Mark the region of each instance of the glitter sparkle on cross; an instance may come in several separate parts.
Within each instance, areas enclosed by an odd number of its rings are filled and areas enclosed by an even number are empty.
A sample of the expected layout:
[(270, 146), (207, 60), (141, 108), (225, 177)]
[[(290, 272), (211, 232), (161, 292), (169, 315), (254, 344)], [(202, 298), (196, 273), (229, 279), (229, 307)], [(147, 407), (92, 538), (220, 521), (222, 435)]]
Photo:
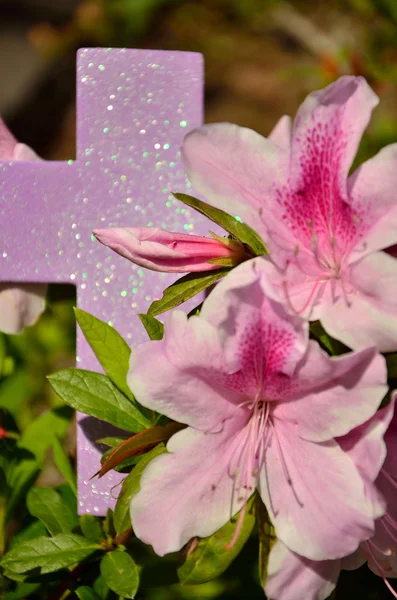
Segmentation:
[[(174, 280), (174, 276), (151, 272), (137, 268), (100, 245), (90, 234), (95, 227), (154, 225), (170, 230), (206, 234), (207, 226), (203, 217), (180, 206), (170, 195), (172, 191), (186, 191), (187, 187), (179, 150), (184, 134), (202, 123), (202, 56), (196, 53), (92, 48), (79, 51), (77, 63), (77, 157), (75, 161), (26, 163), (0, 161), (0, 214), (2, 231), (0, 251), (0, 281), (72, 283), (76, 285), (78, 306), (116, 327), (132, 346), (144, 341), (147, 337), (135, 313), (145, 311), (152, 300), (161, 296), (162, 290)], [(90, 481), (90, 477), (98, 470), (99, 454), (92, 441), (104, 436), (104, 428), (92, 418), (80, 417), (80, 423), (86, 419), (84, 428), (78, 426), (78, 463), (79, 511), (103, 515), (114, 503), (110, 489), (122, 479), (115, 471), (100, 480)], [(77, 362), (81, 368), (98, 370), (98, 363), (79, 331), (77, 337)]]

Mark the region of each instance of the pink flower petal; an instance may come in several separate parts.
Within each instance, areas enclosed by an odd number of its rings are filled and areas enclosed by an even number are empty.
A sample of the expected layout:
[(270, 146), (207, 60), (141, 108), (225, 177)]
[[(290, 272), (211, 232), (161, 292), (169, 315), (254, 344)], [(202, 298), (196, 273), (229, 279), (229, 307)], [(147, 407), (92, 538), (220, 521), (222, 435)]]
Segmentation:
[[(388, 434), (387, 431), (394, 414), (395, 401), (394, 395), (387, 406), (377, 411), (372, 418), (342, 437), (337, 440), (343, 450), (348, 453), (361, 474), (367, 480), (373, 482), (377, 477), (386, 457), (386, 442)], [(395, 465), (393, 453), (392, 452), (390, 462)], [(397, 475), (397, 468), (394, 466), (394, 470)]]
[(384, 148), (375, 156), (360, 166), (348, 179), (348, 187), (351, 205), (357, 216), (358, 225), (362, 233), (358, 240), (350, 260), (353, 261), (367, 253), (386, 248), (397, 243), (397, 206), (396, 199), (397, 177), (397, 144), (393, 144)]
[(13, 159), (17, 161), (37, 161), (41, 159), (30, 147), (22, 143), (18, 143), (15, 147), (14, 152)]
[(268, 138), (282, 148), (287, 151), (289, 151), (291, 146), (292, 130), (292, 121), (290, 116), (285, 115), (279, 119), (279, 120), (269, 135)]
[(268, 565), (268, 577), (265, 587), (266, 596), (271, 600), (295, 600), (299, 599), (310, 600), (324, 600), (329, 597), (335, 587), (340, 571), (340, 560), (326, 561), (311, 561), (292, 552), (281, 542), (277, 541), (270, 553)]
[(45, 308), (45, 300), (47, 289), (47, 285), (37, 284), (24, 284), (20, 286), (2, 283), (0, 286), (0, 331), (9, 334), (16, 334), (21, 332), (25, 327), (33, 325)]
[(294, 425), (296, 433), (304, 439), (320, 442), (344, 435), (363, 423), (374, 415), (387, 391), (387, 373), (385, 359), (373, 348), (335, 358), (330, 357), (320, 349), (317, 343), (311, 342), (303, 363), (293, 376), (297, 388), (294, 392), (295, 399), (276, 404), (273, 411), (273, 417)]
[(347, 298), (349, 306), (340, 287), (334, 301), (331, 295), (318, 307), (317, 318), (320, 318), (324, 328), (333, 337), (341, 341), (351, 348), (356, 349), (374, 345), (382, 352), (396, 351), (397, 347), (397, 260), (384, 252), (378, 252), (369, 255), (351, 266), (350, 275), (348, 284), (352, 289)]
[(131, 507), (131, 515), (134, 531), (141, 540), (151, 545), (159, 556), (179, 550), (194, 536), (206, 537), (216, 532), (238, 511), (241, 505), (234, 491), (234, 480), (230, 473), (230, 465), (236, 450), (241, 444), (240, 439), (246, 435), (244, 428), (245, 423), (238, 419), (229, 419), (220, 433), (208, 435), (189, 428), (174, 435), (169, 442), (167, 448), (170, 454), (159, 456), (150, 463), (141, 480), (141, 490), (133, 499)]
[(231, 371), (242, 370), (248, 384), (248, 377), (256, 390), (260, 384), (260, 374), (263, 381), (263, 394), (268, 396), (267, 391), (277, 386), (276, 380), (281, 378), (285, 386), (284, 375), (291, 375), (306, 351), (308, 342), (308, 324), (296, 317), (290, 316), (279, 302), (274, 302), (264, 294), (262, 283), (264, 266), (267, 259), (258, 258), (246, 262), (236, 268), (216, 286), (204, 303), (201, 313), (201, 317), (211, 323), (218, 331), (222, 340), (227, 363)]
[(183, 145), (183, 156), (188, 176), (195, 189), (204, 196), (208, 203), (242, 219), (263, 236), (271, 226), (270, 220), (262, 221), (261, 216), (264, 198), (275, 198), (275, 188), (286, 183), (288, 154), (276, 144), (251, 130), (226, 123), (207, 125), (188, 134)]
[(0, 116), (0, 160), (10, 160), (14, 158), (14, 150), (17, 143), (14, 137), (11, 133), (6, 126), (4, 122)]
[(314, 443), (304, 440), (297, 435), (294, 426), (275, 419), (273, 434), (267, 445), (264, 464), (260, 477), (260, 494), (267, 508), (278, 538), (291, 550), (312, 560), (322, 560), (339, 558), (355, 551), (361, 541), (369, 538), (373, 533), (374, 528), (372, 503), (365, 497), (363, 480), (352, 461), (341, 449), (336, 441)]
[(192, 426), (203, 431), (210, 430), (215, 426), (220, 427), (225, 419), (236, 411), (236, 406), (244, 399), (240, 393), (226, 390), (223, 386), (227, 372), (222, 359), (222, 354), (216, 329), (198, 317), (187, 318), (183, 311), (175, 311), (168, 317), (165, 327), (164, 338), (160, 341), (144, 343), (132, 350), (129, 373), (127, 380), (130, 387), (139, 402), (145, 406), (155, 410), (175, 420)]
[[(368, 123), (372, 110), (379, 100), (362, 77), (342, 77), (324, 89), (310, 94), (299, 109), (294, 124), (291, 149), (290, 179), (288, 188), (278, 190), (278, 202), (283, 209), (279, 216), (289, 228), (293, 236), (307, 249), (312, 249), (314, 244), (318, 245), (323, 252), (332, 253), (332, 239), (336, 240), (339, 245), (351, 244), (356, 235), (356, 226), (350, 209), (347, 204), (347, 174), (357, 150), (361, 136)], [(264, 214), (272, 210), (270, 205)], [(295, 245), (292, 239), (291, 251)], [(342, 247), (337, 250), (343, 252)]]

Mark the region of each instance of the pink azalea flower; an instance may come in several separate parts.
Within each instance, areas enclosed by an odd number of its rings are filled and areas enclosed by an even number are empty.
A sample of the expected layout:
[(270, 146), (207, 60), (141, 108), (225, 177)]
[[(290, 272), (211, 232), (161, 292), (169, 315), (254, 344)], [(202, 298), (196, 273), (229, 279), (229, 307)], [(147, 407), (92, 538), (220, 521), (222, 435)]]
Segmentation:
[[(215, 532), (240, 510), (242, 516), (249, 497), (257, 488), (269, 513), (279, 539), (291, 550), (316, 560), (340, 557), (353, 552), (360, 542), (373, 535), (374, 519), (383, 514), (383, 503), (367, 493), (367, 484), (353, 461), (336, 440), (373, 416), (387, 389), (385, 362), (374, 347), (332, 359), (308, 338), (308, 325), (298, 317), (289, 315), (281, 305), (263, 294), (263, 260), (258, 258), (238, 266), (217, 286), (204, 303), (201, 314), (188, 320), (183, 312), (175, 311), (168, 319), (163, 340), (149, 342), (133, 349), (128, 382), (140, 403), (189, 426), (172, 437), (167, 446), (169, 454), (158, 457), (149, 466), (141, 479), (141, 490), (132, 501), (131, 514), (136, 534), (160, 555), (178, 550), (194, 536), (205, 537)], [(241, 525), (241, 516), (230, 544), (234, 543)]]
[(249, 258), (242, 245), (226, 238), (210, 238), (170, 232), (158, 228), (144, 227), (137, 228), (111, 228), (94, 230), (94, 235), (100, 242), (134, 263), (151, 270), (165, 272), (185, 272), (207, 271), (221, 268), (223, 264), (208, 262), (216, 260), (225, 261), (228, 266), (235, 265)]
[[(40, 284), (20, 284), (16, 285), (12, 284), (2, 283), (0, 286), (0, 331), (9, 334), (14, 334), (19, 333), (27, 326), (33, 325), (45, 308), (45, 298), (48, 286)], [(0, 117), (0, 160), (20, 160), (27, 161), (40, 160), (31, 148), (23, 144), (17, 142)]]
[[(393, 417), (396, 395), (395, 391), (388, 406), (380, 410), (364, 424), (338, 440), (341, 446), (350, 456), (366, 481), (369, 482), (368, 495), (375, 494), (374, 498), (375, 502), (379, 501), (379, 491), (383, 495), (387, 505), (387, 513), (375, 522), (375, 534), (371, 539), (364, 541), (353, 555), (338, 560), (318, 561), (309, 560), (289, 550), (282, 542), (278, 541), (273, 548), (269, 557), (268, 574), (265, 590), (267, 597), (272, 600), (324, 600), (329, 597), (336, 585), (341, 569), (353, 570), (360, 567), (368, 560), (370, 568), (383, 577), (386, 584), (397, 598), (396, 593), (391, 588), (385, 577), (397, 577), (397, 563), (396, 559), (397, 541), (397, 473), (396, 462), (397, 440), (397, 414)], [(371, 485), (376, 478), (376, 489)]]
[(310, 94), (299, 109), (292, 128), (290, 118), (284, 116), (268, 139), (250, 130), (226, 123), (207, 125), (190, 133), (185, 139), (183, 153), (189, 178), (196, 189), (213, 205), (241, 218), (262, 235), (269, 249), (273, 264), (267, 263), (271, 282), (292, 312), (314, 320), (320, 319), (327, 332), (353, 349), (362, 348), (374, 344), (382, 351), (397, 351), (397, 260), (381, 251), (397, 243), (397, 144), (388, 146), (349, 176), (349, 171), (363, 132), (379, 100), (363, 78), (345, 76), (322, 90)]

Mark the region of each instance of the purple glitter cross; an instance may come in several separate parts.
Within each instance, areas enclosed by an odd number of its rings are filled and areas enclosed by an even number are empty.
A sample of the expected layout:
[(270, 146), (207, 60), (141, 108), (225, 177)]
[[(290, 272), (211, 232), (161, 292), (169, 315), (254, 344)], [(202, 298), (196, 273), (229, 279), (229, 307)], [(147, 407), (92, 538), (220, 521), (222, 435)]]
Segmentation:
[[(132, 346), (148, 339), (136, 313), (145, 311), (152, 300), (161, 297), (162, 290), (174, 280), (172, 276), (141, 270), (102, 246), (90, 236), (94, 227), (155, 225), (165, 229), (206, 234), (208, 229), (204, 218), (178, 204), (170, 194), (174, 191), (187, 191), (188, 186), (180, 158), (180, 147), (184, 134), (202, 123), (202, 56), (194, 53), (115, 49), (84, 49), (79, 51), (77, 65), (77, 160), (65, 162), (18, 163), (0, 161), (0, 211), (2, 227), (0, 280), (16, 282), (67, 282), (76, 284), (78, 306), (114, 326)], [(102, 422), (80, 415), (78, 431), (78, 465), (79, 511), (103, 515), (114, 502), (110, 489), (122, 479), (115, 471), (100, 480), (88, 481), (98, 469), (100, 454), (92, 442), (105, 434)], [(99, 370), (99, 364), (79, 331), (77, 341), (77, 364), (84, 369)]]

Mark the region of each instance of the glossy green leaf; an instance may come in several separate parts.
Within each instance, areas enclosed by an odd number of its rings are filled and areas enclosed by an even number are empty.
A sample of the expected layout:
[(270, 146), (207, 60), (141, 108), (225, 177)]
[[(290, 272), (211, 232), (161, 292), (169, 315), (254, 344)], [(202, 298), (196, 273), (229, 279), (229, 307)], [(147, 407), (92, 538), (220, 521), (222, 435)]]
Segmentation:
[(68, 506), (59, 493), (52, 488), (34, 487), (29, 492), (27, 496), (27, 507), (31, 515), (39, 519), (53, 536), (59, 533), (70, 533), (77, 523), (77, 518), (70, 510)]
[(116, 550), (105, 555), (101, 561), (100, 570), (105, 582), (111, 590), (125, 598), (131, 599), (135, 598), (139, 585), (139, 574), (137, 566), (128, 553)]
[(26, 573), (34, 569), (39, 569), (41, 574), (50, 573), (80, 562), (98, 550), (100, 546), (87, 540), (81, 536), (67, 533), (63, 533), (51, 538), (45, 537), (37, 538), (34, 544), (30, 541), (24, 542), (15, 547), (3, 557), (0, 563), (1, 566), (17, 574), (21, 574)]
[(151, 340), (161, 340), (163, 336), (164, 330), (164, 325), (158, 320), (153, 316), (148, 315), (150, 314), (138, 314), (138, 318), (139, 317), (148, 335)]
[(153, 302), (148, 309), (148, 316), (156, 316), (176, 307), (198, 294), (209, 287), (228, 274), (231, 269), (223, 269), (195, 273), (191, 273), (180, 278), (170, 286), (164, 290), (163, 297), (159, 300)]
[(259, 534), (259, 577), (263, 588), (265, 586), (267, 578), (267, 571), (269, 555), (272, 547), (276, 543), (277, 539), (275, 535), (275, 531), (270, 520), (267, 510), (260, 498), (258, 498), (257, 503), (258, 528)]
[(132, 498), (134, 497), (139, 490), (141, 476), (148, 465), (153, 459), (166, 451), (165, 445), (161, 443), (143, 456), (139, 463), (126, 478), (123, 483), (114, 511), (114, 523), (117, 535), (127, 530), (131, 526), (130, 513), (130, 506)]
[(197, 211), (204, 215), (221, 227), (235, 238), (250, 247), (254, 254), (258, 256), (263, 255), (268, 253), (267, 249), (263, 241), (257, 233), (250, 227), (246, 224), (241, 222), (237, 217), (232, 216), (221, 210), (213, 207), (189, 195), (175, 192), (174, 197), (181, 201), (186, 205), (193, 208)]
[(63, 406), (49, 411), (41, 415), (28, 426), (24, 432), (20, 441), (19, 446), (28, 450), (35, 456), (39, 464), (43, 463), (47, 450), (53, 445), (54, 435), (62, 438), (68, 429), (74, 413), (68, 406)]
[(100, 600), (98, 596), (96, 594), (93, 589), (87, 586), (82, 586), (78, 588), (74, 592), (79, 600)]
[(77, 497), (76, 476), (73, 469), (68, 456), (65, 451), (60, 441), (56, 435), (54, 435), (53, 442), (53, 455), (54, 461), (57, 467), (62, 474), (72, 490)]
[(99, 519), (93, 515), (88, 514), (84, 514), (79, 518), (79, 523), (83, 536), (89, 540), (94, 542), (101, 543), (101, 541), (105, 539), (105, 535), (102, 527), (100, 519)]
[(115, 528), (114, 525), (114, 514), (112, 509), (108, 508), (105, 518), (103, 522), (103, 526), (105, 534), (113, 538), (116, 534)]
[(77, 321), (87, 341), (90, 345), (108, 377), (130, 400), (134, 401), (134, 397), (127, 384), (126, 379), (129, 368), (129, 362), (131, 350), (126, 342), (114, 328), (90, 314), (78, 308), (74, 308)]
[(231, 549), (226, 548), (232, 539), (238, 522), (239, 514), (238, 514), (218, 531), (211, 536), (194, 541), (187, 550), (187, 554), (184, 564), (178, 568), (179, 579), (182, 585), (189, 585), (205, 583), (221, 575), (237, 556), (240, 552), (247, 541), (255, 524), (255, 513), (254, 509), (255, 499), (255, 493), (248, 502), (243, 522), (240, 533), (235, 543)]
[(123, 461), (127, 459), (140, 454), (144, 454), (161, 442), (167, 441), (173, 435), (186, 426), (175, 422), (171, 422), (164, 425), (157, 425), (144, 431), (132, 437), (116, 448), (103, 464), (99, 472), (99, 476), (101, 477), (110, 470)]
[(151, 425), (147, 418), (130, 402), (126, 398), (110, 380), (107, 376), (94, 372), (76, 369), (66, 369), (49, 376), (48, 378), (52, 386), (65, 403), (82, 412), (88, 414), (125, 430), (136, 432), (144, 430)]

